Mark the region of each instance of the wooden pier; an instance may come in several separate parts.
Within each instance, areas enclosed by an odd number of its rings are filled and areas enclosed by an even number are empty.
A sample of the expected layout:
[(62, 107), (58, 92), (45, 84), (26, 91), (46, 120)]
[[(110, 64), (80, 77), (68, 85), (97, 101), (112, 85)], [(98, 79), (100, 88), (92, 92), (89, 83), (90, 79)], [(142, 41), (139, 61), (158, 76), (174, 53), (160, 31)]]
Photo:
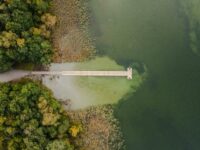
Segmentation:
[(127, 77), (127, 79), (131, 80), (132, 78), (132, 68), (128, 67), (126, 71), (34, 71), (30, 73), (33, 75), (55, 75), (72, 76), (89, 76), (98, 77), (102, 76), (107, 77)]

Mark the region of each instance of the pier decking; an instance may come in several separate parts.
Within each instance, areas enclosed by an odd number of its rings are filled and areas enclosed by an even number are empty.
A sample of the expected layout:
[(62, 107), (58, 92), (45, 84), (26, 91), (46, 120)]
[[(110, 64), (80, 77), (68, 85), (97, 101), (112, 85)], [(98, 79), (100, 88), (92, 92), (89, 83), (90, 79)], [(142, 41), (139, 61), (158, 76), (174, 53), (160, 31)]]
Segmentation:
[(34, 71), (30, 73), (33, 75), (55, 75), (72, 76), (89, 76), (98, 77), (102, 76), (113, 77), (127, 77), (128, 80), (132, 79), (132, 68), (128, 67), (130, 68), (127, 68), (127, 71)]

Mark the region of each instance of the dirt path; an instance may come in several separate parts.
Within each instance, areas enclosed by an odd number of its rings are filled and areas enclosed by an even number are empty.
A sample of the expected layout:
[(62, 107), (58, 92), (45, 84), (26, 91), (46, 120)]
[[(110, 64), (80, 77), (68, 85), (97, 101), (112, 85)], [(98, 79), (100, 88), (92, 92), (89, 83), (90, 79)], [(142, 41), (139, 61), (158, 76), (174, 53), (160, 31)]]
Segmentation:
[(9, 71), (4, 73), (0, 73), (0, 82), (6, 82), (14, 80), (19, 79), (28, 75), (29, 75), (30, 72), (29, 71), (15, 70), (11, 70), (13, 71)]

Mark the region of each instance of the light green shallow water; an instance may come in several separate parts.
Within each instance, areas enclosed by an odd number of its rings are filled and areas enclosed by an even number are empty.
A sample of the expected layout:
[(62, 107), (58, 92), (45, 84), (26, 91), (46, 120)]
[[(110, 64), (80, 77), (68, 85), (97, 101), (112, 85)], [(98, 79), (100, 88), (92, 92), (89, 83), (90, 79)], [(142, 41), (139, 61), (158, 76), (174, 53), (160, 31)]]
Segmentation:
[[(86, 108), (86, 107), (90, 106), (106, 104), (116, 104), (123, 97), (129, 93), (132, 92), (132, 93), (136, 91), (143, 81), (146, 75), (145, 72), (141, 77), (136, 70), (133, 70), (134, 78), (133, 80), (129, 80), (125, 77), (83, 77), (65, 76), (61, 76), (53, 78), (48, 76), (43, 76), (43, 83), (53, 91), (55, 96), (59, 99), (64, 99), (62, 100), (71, 99), (71, 108), (74, 109)], [(59, 71), (68, 70), (111, 70), (111, 71), (118, 70), (126, 70), (126, 68), (118, 64), (113, 60), (107, 57), (97, 57), (94, 59), (86, 62), (78, 63), (74, 63), (52, 64), (49, 70), (55, 70)]]
[(91, 0), (92, 18), (92, 32), (96, 40), (97, 49), (101, 55), (106, 55), (114, 59), (120, 64), (127, 66), (131, 63), (136, 61), (145, 63), (148, 69), (148, 78), (135, 94), (131, 94), (123, 99), (116, 109), (116, 115), (120, 121), (126, 142), (127, 150), (200, 150), (200, 90), (200, 57), (193, 54), (188, 45), (187, 26), (184, 17), (179, 11), (180, 7), (177, 0)]

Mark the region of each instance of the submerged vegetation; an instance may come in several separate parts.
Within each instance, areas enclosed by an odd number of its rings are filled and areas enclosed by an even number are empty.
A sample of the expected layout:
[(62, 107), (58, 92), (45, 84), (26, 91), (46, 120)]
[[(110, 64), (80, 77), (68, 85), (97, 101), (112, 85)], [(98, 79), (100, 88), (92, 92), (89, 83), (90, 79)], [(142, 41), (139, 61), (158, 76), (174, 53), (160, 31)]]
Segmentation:
[(186, 15), (188, 21), (189, 29), (190, 49), (191, 47), (192, 51), (200, 56), (200, 43), (199, 45), (200, 37), (200, 1), (198, 0), (181, 0), (182, 6), (183, 6), (183, 10)]
[(52, 56), (53, 52), (52, 47), (50, 40), (51, 30), (56, 22), (56, 17), (47, 12), (50, 6), (50, 0), (6, 0), (4, 1), (0, 1), (0, 72), (5, 71), (9, 69), (14, 65), (21, 63), (30, 63), (38, 65), (45, 65), (50, 63)]
[(0, 84), (0, 149), (5, 149), (12, 150), (16, 149), (25, 150), (71, 150), (75, 148), (72, 144), (74, 140), (77, 135), (81, 130), (76, 129), (81, 125), (72, 125), (67, 114), (63, 109), (60, 103), (53, 97), (51, 92), (40, 84), (36, 82), (29, 80), (23, 80), (18, 82), (12, 83), (8, 83)]
[(55, 62), (77, 62), (86, 60), (92, 57), (95, 51), (95, 48), (88, 31), (89, 18), (88, 9), (88, 0), (57, 0), (53, 0), (52, 3), (52, 13), (56, 15), (58, 19), (58, 21), (54, 31), (53, 32), (53, 44), (55, 48), (54, 61)]

